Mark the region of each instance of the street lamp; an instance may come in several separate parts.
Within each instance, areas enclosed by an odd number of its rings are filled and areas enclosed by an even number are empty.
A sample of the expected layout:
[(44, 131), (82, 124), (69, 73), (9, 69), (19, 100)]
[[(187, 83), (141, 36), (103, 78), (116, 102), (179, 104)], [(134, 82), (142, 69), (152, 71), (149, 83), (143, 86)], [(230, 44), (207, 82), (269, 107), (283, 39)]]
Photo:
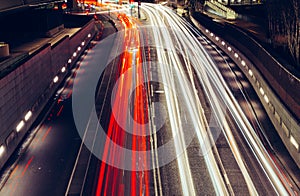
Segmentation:
[(140, 20), (140, 11), (141, 1), (139, 0), (138, 3), (138, 17)]

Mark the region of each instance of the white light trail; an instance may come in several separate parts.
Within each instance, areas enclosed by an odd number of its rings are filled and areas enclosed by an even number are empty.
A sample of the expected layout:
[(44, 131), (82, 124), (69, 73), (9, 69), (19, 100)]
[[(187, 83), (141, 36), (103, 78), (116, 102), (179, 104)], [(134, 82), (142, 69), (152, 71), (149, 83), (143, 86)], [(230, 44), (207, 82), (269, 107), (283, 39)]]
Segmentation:
[[(277, 167), (272, 160), (254, 130), (223, 78), (219, 70), (202, 45), (197, 41), (197, 37), (202, 35), (194, 36), (193, 33), (198, 32), (193, 27), (175, 14), (168, 8), (158, 5), (144, 4), (143, 9), (147, 14), (152, 26), (161, 27), (153, 30), (156, 45), (171, 51), (168, 57), (163, 50), (158, 49), (157, 53), (159, 62), (164, 65), (170, 65), (170, 67), (162, 66), (160, 68), (164, 82), (169, 85), (173, 92), (168, 91), (166, 88), (165, 93), (168, 106), (168, 110), (172, 128), (178, 130), (176, 134), (181, 134), (180, 126), (181, 124), (180, 116), (177, 110), (178, 100), (174, 92), (184, 90), (184, 100), (192, 106), (188, 110), (193, 121), (199, 142), (203, 144), (204, 134), (205, 119), (199, 111), (201, 111), (201, 104), (194, 99), (195, 95), (193, 88), (188, 85), (186, 76), (183, 72), (183, 66), (189, 70), (192, 65), (208, 98), (213, 111), (218, 118), (218, 120), (229, 143), (232, 151), (243, 174), (250, 194), (258, 195), (248, 170), (239, 151), (238, 147), (227, 123), (224, 119), (225, 114), (223, 108), (221, 108), (220, 101), (227, 106), (227, 111), (231, 114), (260, 165), (274, 188), (274, 191), (281, 195), (286, 195), (287, 192), (283, 183), (284, 180)], [(214, 158), (212, 154), (208, 153), (204, 158), (217, 194), (224, 195), (228, 194)], [(194, 189), (191, 177), (187, 156), (184, 155), (178, 158), (178, 162), (183, 192), (189, 195), (194, 195)], [(176, 54), (179, 50), (184, 57), (185, 66), (183, 65)], [(180, 82), (180, 86), (176, 86), (172, 77), (175, 75)], [(227, 50), (232, 51), (232, 48), (228, 45)], [(263, 89), (260, 89), (261, 94), (264, 95)], [(245, 62), (241, 61), (242, 65), (245, 66)], [(177, 148), (181, 147), (179, 142)], [(165, 20), (160, 20), (162, 16)], [(224, 40), (221, 45), (225, 45)], [(190, 79), (193, 76), (189, 74)], [(188, 29), (191, 28), (193, 32)]]
[[(194, 125), (194, 129), (197, 130), (196, 134), (200, 144), (205, 144), (206, 126), (204, 114), (198, 114), (202, 109), (201, 104), (195, 98), (195, 89), (191, 89), (187, 79), (183, 70), (183, 66), (176, 51), (182, 51), (184, 56), (188, 56), (189, 51), (177, 44), (184, 35), (181, 31), (186, 31), (185, 27), (181, 29), (176, 29), (177, 25), (174, 21), (179, 18), (172, 18), (168, 10), (162, 10), (160, 14), (164, 14), (165, 19), (171, 24), (164, 24), (159, 15), (151, 12), (155, 12), (155, 9), (150, 6), (143, 9), (145, 9), (149, 16), (153, 26), (163, 27), (154, 30), (153, 32), (155, 40), (155, 45), (169, 50), (168, 57), (163, 50), (157, 50), (158, 60), (162, 66), (160, 66), (163, 80), (173, 92), (168, 89), (165, 89), (165, 93), (168, 106), (169, 118), (170, 118), (173, 135), (178, 134), (184, 139), (181, 123), (181, 118), (178, 109), (178, 100), (176, 96), (181, 95), (186, 103), (185, 106), (190, 115), (189, 115)], [(204, 149), (205, 146), (201, 145), (207, 167), (217, 194), (227, 195), (228, 193), (211, 150)], [(177, 159), (183, 193), (189, 195), (195, 195), (195, 192), (187, 155), (185, 150), (184, 154)], [(182, 138), (182, 141), (177, 142), (175, 147), (178, 152), (184, 146), (184, 142)], [(178, 82), (180, 86), (175, 85), (173, 75), (177, 77)], [(189, 58), (185, 58), (185, 63), (190, 65)], [(168, 31), (167, 25), (176, 28)], [(172, 65), (172, 67), (168, 67), (164, 65)], [(176, 91), (181, 91), (180, 93), (176, 93)], [(191, 70), (188, 71), (191, 75)]]

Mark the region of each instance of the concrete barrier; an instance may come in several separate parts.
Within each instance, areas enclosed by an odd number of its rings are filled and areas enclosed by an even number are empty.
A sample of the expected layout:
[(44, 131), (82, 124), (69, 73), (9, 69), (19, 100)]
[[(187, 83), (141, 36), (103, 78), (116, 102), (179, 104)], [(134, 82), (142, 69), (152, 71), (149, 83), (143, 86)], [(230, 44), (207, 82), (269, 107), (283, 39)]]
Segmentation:
[[(233, 59), (234, 62), (238, 65), (250, 82), (256, 92), (266, 111), (275, 128), (286, 147), (289, 152), (300, 169), (300, 126), (298, 113), (294, 114), (287, 105), (294, 106), (293, 111), (299, 109), (299, 103), (300, 83), (298, 78), (286, 70), (257, 43), (249, 37), (245, 38), (239, 38), (251, 42), (252, 47), (242, 46), (243, 42), (238, 43), (235, 41), (236, 35), (240, 31), (238, 30), (233, 34), (230, 33), (235, 29), (230, 27), (231, 31), (226, 31), (225, 28), (205, 19), (206, 22), (200, 24), (195, 18), (191, 17), (191, 19), (201, 32), (202, 31), (214, 43)], [(235, 36), (228, 39), (231, 41), (219, 39), (224, 37), (224, 32), (230, 35)], [(263, 64), (265, 60), (269, 60), (268, 64)], [(212, 31), (215, 36), (209, 36)], [(202, 26), (208, 24), (209, 28)], [(216, 39), (216, 38), (219, 33), (220, 38)], [(263, 55), (266, 59), (260, 59)], [(294, 99), (293, 96), (299, 96)], [(286, 98), (282, 100), (282, 96)], [(214, 30), (218, 32), (216, 34)]]

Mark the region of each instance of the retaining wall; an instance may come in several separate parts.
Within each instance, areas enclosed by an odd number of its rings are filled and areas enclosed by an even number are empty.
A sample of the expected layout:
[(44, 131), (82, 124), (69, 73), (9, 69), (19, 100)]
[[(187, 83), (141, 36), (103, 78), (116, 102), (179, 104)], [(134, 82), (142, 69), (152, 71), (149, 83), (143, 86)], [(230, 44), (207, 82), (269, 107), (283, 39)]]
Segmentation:
[[(14, 65), (16, 68), (0, 79), (0, 168), (2, 168), (5, 163), (14, 151), (20, 142), (49, 100), (57, 90), (57, 88), (63, 79), (71, 69), (74, 63), (91, 40), (95, 33), (94, 20), (92, 20), (71, 37), (67, 35), (53, 45), (51, 43), (47, 43), (34, 53), (30, 55), (18, 65)], [(32, 113), (31, 117), (27, 121), (24, 115)], [(54, 82), (54, 77), (58, 76), (58, 82)], [(61, 71), (62, 67), (66, 68), (65, 72)], [(76, 52), (77, 56), (73, 56), (74, 52)], [(81, 49), (78, 50), (79, 45)]]

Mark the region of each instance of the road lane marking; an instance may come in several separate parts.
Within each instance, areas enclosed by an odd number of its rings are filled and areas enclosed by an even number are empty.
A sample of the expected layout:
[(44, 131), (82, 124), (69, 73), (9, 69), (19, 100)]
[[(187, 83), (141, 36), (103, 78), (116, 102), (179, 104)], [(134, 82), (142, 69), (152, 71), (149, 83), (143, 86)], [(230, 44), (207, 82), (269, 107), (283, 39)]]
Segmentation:
[(42, 138), (42, 141), (44, 141), (48, 135), (52, 128), (52, 126), (50, 126), (47, 130)]
[(27, 163), (21, 175), (22, 178), (24, 176), (26, 172), (34, 157), (35, 156), (32, 156)]

